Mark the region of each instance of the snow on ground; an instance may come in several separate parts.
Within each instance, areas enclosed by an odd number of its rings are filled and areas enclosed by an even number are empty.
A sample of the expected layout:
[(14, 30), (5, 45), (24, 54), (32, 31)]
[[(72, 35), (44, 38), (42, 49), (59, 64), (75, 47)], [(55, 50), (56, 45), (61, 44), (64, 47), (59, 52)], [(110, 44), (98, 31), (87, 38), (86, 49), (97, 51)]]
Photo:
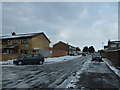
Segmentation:
[[(107, 66), (106, 65), (105, 62), (97, 62), (89, 60), (87, 61), (86, 61), (81, 69), (77, 72), (75, 76), (74, 76), (69, 77), (72, 78), (70, 83), (65, 87), (68, 88), (76, 88), (76, 82), (79, 81), (80, 75), (83, 73), (87, 73), (85, 72), (89, 73), (87, 72), (92, 73), (111, 73), (109, 69), (105, 67)], [(82, 88), (84, 88), (83, 86)]]
[(74, 59), (78, 57), (81, 57), (81, 55), (77, 56), (65, 56), (59, 57), (49, 58), (45, 58), (45, 63), (55, 62), (59, 62), (69, 60)]
[(0, 61), (0, 65), (13, 65), (13, 58), (12, 60), (2, 61)]
[(104, 58), (103, 60), (114, 73), (120, 77), (120, 70), (115, 67), (112, 63), (112, 62)]
[[(57, 88), (64, 88), (62, 87), (71, 88), (76, 88), (76, 82), (79, 81), (80, 75), (81, 73), (82, 75), (83, 71), (88, 69), (89, 68), (89, 64), (91, 64), (91, 60), (90, 59), (86, 60), (86, 61), (81, 69), (77, 72), (76, 73), (75, 75), (72, 75), (67, 78), (61, 85), (57, 86)], [(84, 88), (83, 86), (82, 88)]]
[[(71, 79), (72, 79), (78, 70), (82, 67), (84, 62), (87, 62), (85, 61), (91, 57), (89, 56), (82, 57), (80, 56), (65, 56), (63, 57), (59, 57), (55, 59), (56, 58), (47, 58), (46, 62), (48, 62), (52, 63), (52, 65), (48, 63), (49, 64), (45, 63), (42, 65), (32, 65), (32, 68), (30, 65), (26, 65), (21, 67), (21, 66), (13, 66), (9, 68), (9, 66), (7, 65), (3, 65), (3, 74), (6, 74), (3, 77), (3, 86), (8, 88), (12, 87), (10, 88), (30, 87), (28, 88), (35, 87), (40, 87), (45, 88), (43, 87), (53, 88), (57, 88), (61, 87), (65, 88), (66, 84), (70, 83)], [(71, 75), (73, 75), (73, 77), (69, 78)], [(68, 77), (69, 79), (69, 81), (65, 79), (67, 79)], [(67, 83), (63, 81), (68, 81)], [(58, 60), (60, 63), (57, 63)], [(62, 61), (64, 62), (62, 64), (61, 60)], [(9, 76), (11, 77), (13, 78), (9, 78)], [(56, 62), (56, 63), (53, 63), (54, 62)], [(76, 59), (73, 59), (74, 58)], [(50, 61), (47, 61), (48, 60)], [(66, 61), (67, 60), (69, 61)], [(12, 83), (9, 83), (10, 82)]]
[[(58, 62), (69, 60), (79, 57), (81, 57), (81, 55), (77, 56), (65, 56), (52, 58), (45, 58), (45, 63), (49, 63)], [(0, 61), (0, 65), (13, 65), (13, 61), (14, 59), (10, 60), (4, 61)]]
[[(72, 76), (70, 77), (71, 81), (66, 87), (67, 88), (76, 88), (76, 82), (79, 81), (80, 75), (85, 72), (98, 73), (111, 73), (109, 69), (105, 67), (107, 66), (105, 65), (109, 66), (110, 69), (116, 74), (120, 77), (120, 70), (116, 68), (115, 67), (112, 63), (112, 62), (106, 59), (103, 59), (104, 62), (97, 62), (89, 60), (85, 62), (82, 68), (77, 72), (75, 76)], [(69, 78), (68, 80), (70, 81)], [(84, 88), (83, 86), (82, 88)]]

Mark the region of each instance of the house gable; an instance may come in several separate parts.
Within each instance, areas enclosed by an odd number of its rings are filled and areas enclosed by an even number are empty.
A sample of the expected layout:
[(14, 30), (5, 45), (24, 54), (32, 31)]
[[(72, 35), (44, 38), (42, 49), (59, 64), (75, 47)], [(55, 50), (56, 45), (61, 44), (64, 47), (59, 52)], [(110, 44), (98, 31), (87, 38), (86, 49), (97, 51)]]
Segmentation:
[(61, 41), (53, 45), (53, 49), (56, 50), (63, 50), (68, 51), (69, 47), (69, 45)]
[(48, 51), (49, 47), (49, 44), (50, 42), (48, 38), (43, 34), (39, 34), (33, 37), (32, 38), (32, 43), (31, 41), (32, 46), (31, 44), (32, 48), (38, 48), (47, 49)]

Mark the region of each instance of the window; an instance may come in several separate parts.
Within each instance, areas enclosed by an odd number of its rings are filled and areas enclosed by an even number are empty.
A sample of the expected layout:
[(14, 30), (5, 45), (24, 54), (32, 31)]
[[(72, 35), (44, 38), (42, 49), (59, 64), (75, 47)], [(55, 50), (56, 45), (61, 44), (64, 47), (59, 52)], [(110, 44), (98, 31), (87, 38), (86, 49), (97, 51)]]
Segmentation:
[(27, 55), (24, 57), (28, 58), (32, 58), (34, 56), (31, 54)]
[(38, 54), (34, 54), (34, 58), (35, 57), (41, 56)]
[(2, 40), (2, 44), (7, 44), (8, 42), (8, 40)]
[(117, 46), (120, 47), (120, 44)]
[(111, 47), (117, 47), (117, 45), (115, 44), (111, 44)]
[(14, 44), (17, 44), (17, 40), (13, 39), (15, 40), (12, 40), (13, 45)]
[(21, 39), (21, 44), (28, 44), (28, 39)]
[(8, 50), (4, 49), (3, 48), (2, 53), (7, 53), (7, 51)]
[(9, 49), (3, 49), (2, 52), (5, 53), (9, 53), (7, 54), (13, 53), (13, 50)]
[(20, 53), (27, 54), (28, 52), (28, 50), (20, 50)]

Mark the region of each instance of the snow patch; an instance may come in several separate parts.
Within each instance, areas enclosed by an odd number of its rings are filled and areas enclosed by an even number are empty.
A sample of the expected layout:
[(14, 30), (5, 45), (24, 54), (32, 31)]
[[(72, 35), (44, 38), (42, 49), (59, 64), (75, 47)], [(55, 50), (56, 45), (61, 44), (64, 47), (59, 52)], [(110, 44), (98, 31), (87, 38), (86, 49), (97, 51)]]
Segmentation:
[(13, 58), (12, 60), (2, 61), (0, 61), (0, 65), (13, 65)]
[(104, 68), (106, 67), (106, 64), (103, 62), (97, 62), (93, 61), (89, 61), (87, 62), (86, 62), (81, 70), (84, 72), (98, 73), (111, 73), (108, 68)]
[(65, 56), (53, 58), (45, 58), (45, 63), (56, 62), (65, 61), (73, 59), (80, 57), (82, 56), (80, 55), (78, 56)]
[(120, 70), (115, 67), (112, 63), (112, 62), (106, 59), (103, 59), (103, 60), (113, 72), (117, 75), (118, 75), (119, 78), (120, 76)]
[(75, 85), (78, 80), (79, 79), (75, 76), (70, 76), (65, 80), (64, 81), (61, 85), (57, 86), (57, 88), (66, 88), (64, 87), (69, 88), (76, 88), (76, 85)]
[[(103, 62), (97, 62), (89, 60), (85, 62), (82, 68), (78, 71), (74, 77), (71, 76), (72, 78), (71, 82), (68, 84), (66, 88), (77, 88), (76, 85), (77, 81), (79, 81), (80, 75), (83, 73), (89, 72), (92, 73), (111, 73), (108, 68), (104, 68), (106, 67), (106, 64)], [(82, 90), (84, 87), (81, 87)]]
[[(88, 65), (90, 62), (90, 60), (89, 60), (84, 63), (82, 68), (77, 72), (75, 76), (71, 76), (72, 78), (71, 77), (71, 82), (65, 87), (68, 88), (78, 88), (76, 86), (76, 82), (78, 82), (80, 77), (80, 73), (81, 75), (85, 69), (86, 70), (88, 67), (87, 63)], [(86, 67), (86, 65), (87, 65), (87, 66)]]

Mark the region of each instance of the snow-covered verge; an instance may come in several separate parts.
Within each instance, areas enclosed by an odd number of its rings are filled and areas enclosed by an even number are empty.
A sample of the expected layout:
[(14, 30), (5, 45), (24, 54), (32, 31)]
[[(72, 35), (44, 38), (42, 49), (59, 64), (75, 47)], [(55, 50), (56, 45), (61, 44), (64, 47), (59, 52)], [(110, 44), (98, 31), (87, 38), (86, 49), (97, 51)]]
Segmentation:
[[(65, 56), (53, 58), (45, 58), (45, 63), (51, 63), (64, 61), (73, 59), (79, 57), (81, 57), (81, 55), (77, 56)], [(0, 61), (0, 65), (13, 65), (13, 58), (12, 60), (2, 61)]]
[(12, 60), (2, 61), (0, 61), (0, 65), (13, 65), (13, 58)]
[(49, 58), (45, 58), (45, 63), (56, 62), (66, 61), (69, 60), (74, 59), (82, 56), (80, 55), (78, 56), (65, 56), (59, 57)]
[(110, 60), (109, 60), (105, 58), (103, 60), (113, 72), (117, 75), (118, 75), (119, 78), (120, 76), (120, 70), (115, 67)]

